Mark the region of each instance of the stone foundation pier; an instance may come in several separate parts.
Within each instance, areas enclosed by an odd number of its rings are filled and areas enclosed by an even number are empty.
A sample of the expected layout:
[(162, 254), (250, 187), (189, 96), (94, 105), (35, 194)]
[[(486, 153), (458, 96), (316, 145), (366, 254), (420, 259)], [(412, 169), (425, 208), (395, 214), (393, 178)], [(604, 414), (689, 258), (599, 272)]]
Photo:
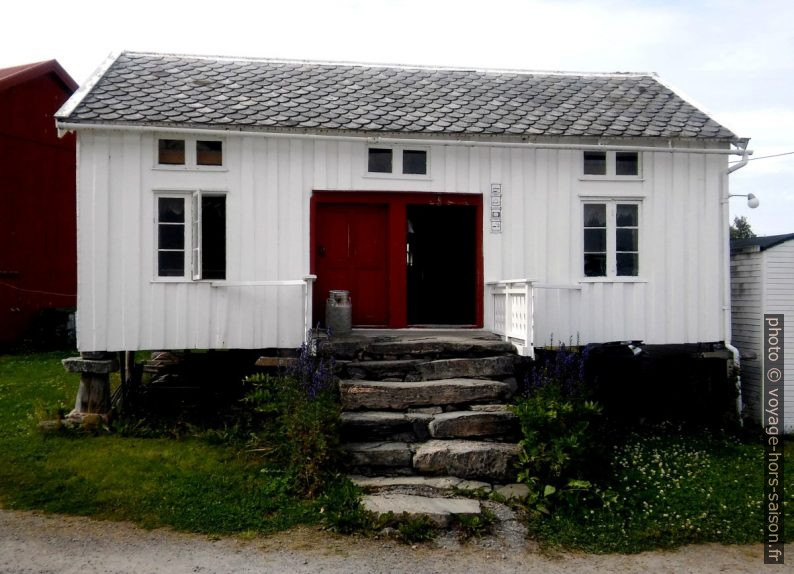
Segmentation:
[(73, 422), (89, 422), (85, 419), (92, 419), (101, 418), (103, 422), (107, 422), (111, 410), (110, 373), (117, 371), (119, 367), (118, 361), (113, 353), (99, 352), (87, 352), (78, 357), (73, 357), (62, 360), (62, 364), (67, 371), (80, 374), (80, 382), (74, 408), (66, 418)]

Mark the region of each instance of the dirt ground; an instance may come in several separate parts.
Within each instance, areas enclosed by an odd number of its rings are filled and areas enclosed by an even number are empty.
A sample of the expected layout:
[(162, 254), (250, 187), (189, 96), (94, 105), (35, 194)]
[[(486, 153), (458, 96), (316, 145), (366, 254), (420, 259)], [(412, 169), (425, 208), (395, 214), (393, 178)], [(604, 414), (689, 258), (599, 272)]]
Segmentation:
[[(102, 522), (84, 518), (0, 510), (0, 572), (17, 574), (48, 573), (70, 574), (107, 573), (201, 573), (324, 573), (341, 574), (477, 572), (489, 573), (626, 572), (677, 573), (757, 572), (764, 569), (760, 545), (745, 546), (697, 545), (669, 552), (650, 552), (634, 555), (543, 554), (530, 542), (517, 547), (494, 538), (460, 544), (449, 535), (436, 542), (411, 547), (392, 540), (374, 540), (332, 535), (315, 528), (300, 528), (270, 536), (212, 538), (160, 529), (148, 531), (127, 523)], [(787, 547), (786, 551), (794, 562), (794, 549)], [(794, 572), (794, 567), (773, 570)]]

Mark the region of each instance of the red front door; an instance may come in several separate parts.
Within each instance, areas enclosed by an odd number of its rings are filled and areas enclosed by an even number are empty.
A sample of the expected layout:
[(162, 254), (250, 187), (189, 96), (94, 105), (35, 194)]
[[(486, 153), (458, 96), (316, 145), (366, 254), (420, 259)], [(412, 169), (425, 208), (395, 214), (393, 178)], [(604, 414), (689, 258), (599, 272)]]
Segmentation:
[(349, 290), (352, 300), (353, 326), (385, 326), (389, 324), (389, 283), (387, 242), (388, 236), (388, 207), (384, 205), (358, 204), (351, 205), (331, 204), (318, 204), (316, 213), (315, 266), (317, 278), (315, 289), (314, 305), (319, 317), (324, 317), (326, 300), (330, 290)]

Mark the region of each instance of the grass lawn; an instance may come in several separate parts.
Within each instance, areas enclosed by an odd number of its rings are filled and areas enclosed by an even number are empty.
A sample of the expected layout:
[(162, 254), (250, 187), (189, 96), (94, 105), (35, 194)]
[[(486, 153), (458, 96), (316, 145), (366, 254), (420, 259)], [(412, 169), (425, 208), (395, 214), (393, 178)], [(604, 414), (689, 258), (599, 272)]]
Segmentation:
[[(564, 510), (534, 524), (537, 535), (549, 544), (595, 552), (634, 552), (658, 548), (672, 548), (683, 544), (707, 542), (736, 543), (761, 543), (763, 534), (763, 447), (760, 440), (740, 439), (726, 435), (684, 434), (671, 429), (640, 434), (631, 433), (622, 444), (613, 447), (606, 485), (611, 489), (608, 506), (596, 505)], [(788, 441), (785, 448), (786, 515), (794, 504), (794, 442)], [(794, 517), (786, 522), (787, 541), (794, 535)]]
[(0, 506), (13, 509), (39, 509), (51, 512), (93, 516), (100, 519), (129, 520), (146, 527), (170, 526), (182, 530), (207, 533), (223, 533), (249, 531), (266, 532), (287, 528), (296, 524), (317, 522), (319, 517), (314, 505), (290, 495), (287, 480), (279, 471), (241, 454), (239, 448), (211, 443), (201, 439), (132, 438), (115, 435), (70, 437), (66, 436), (43, 436), (35, 430), (36, 421), (46, 410), (69, 405), (76, 395), (78, 376), (65, 372), (59, 360), (75, 353), (47, 353), (43, 354), (0, 356)]

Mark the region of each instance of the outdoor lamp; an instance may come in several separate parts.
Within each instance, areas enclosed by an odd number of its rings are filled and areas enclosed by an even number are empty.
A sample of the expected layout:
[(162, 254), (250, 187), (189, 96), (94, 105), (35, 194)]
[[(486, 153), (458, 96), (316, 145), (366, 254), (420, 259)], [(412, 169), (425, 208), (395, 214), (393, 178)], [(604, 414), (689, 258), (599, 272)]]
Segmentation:
[(747, 204), (749, 208), (754, 209), (758, 207), (760, 203), (759, 199), (752, 193), (746, 194), (730, 194), (729, 197), (747, 197)]

